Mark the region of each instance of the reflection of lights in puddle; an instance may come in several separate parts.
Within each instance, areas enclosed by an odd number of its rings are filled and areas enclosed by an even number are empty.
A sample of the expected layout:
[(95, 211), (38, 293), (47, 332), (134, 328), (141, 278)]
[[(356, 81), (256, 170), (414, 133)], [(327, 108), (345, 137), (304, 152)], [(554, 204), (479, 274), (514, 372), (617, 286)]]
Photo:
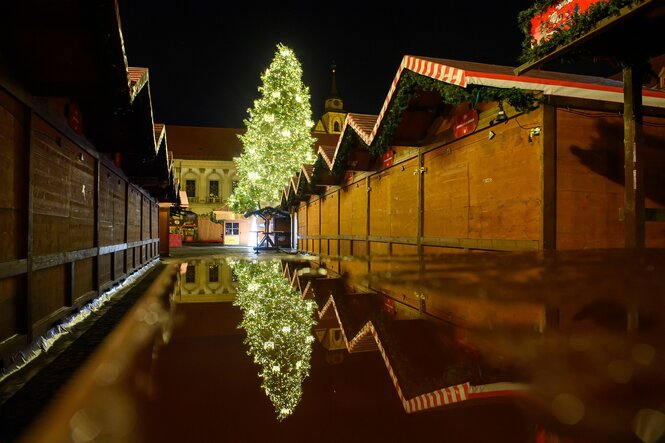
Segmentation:
[(655, 349), (652, 345), (642, 343), (638, 343), (633, 346), (631, 350), (632, 357), (635, 362), (642, 365), (647, 366), (651, 365), (655, 356)]
[(562, 393), (557, 395), (552, 402), (551, 409), (554, 416), (562, 423), (570, 425), (575, 425), (585, 416), (585, 408), (584, 404), (580, 399), (573, 395), (565, 393)]
[(615, 359), (608, 364), (608, 373), (610, 377), (613, 381), (617, 383), (624, 384), (629, 382), (633, 375), (633, 365), (628, 361), (619, 359)]
[(632, 424), (632, 428), (634, 432), (641, 441), (647, 443), (656, 443), (665, 433), (665, 415), (663, 412), (651, 409), (640, 409), (634, 419)]

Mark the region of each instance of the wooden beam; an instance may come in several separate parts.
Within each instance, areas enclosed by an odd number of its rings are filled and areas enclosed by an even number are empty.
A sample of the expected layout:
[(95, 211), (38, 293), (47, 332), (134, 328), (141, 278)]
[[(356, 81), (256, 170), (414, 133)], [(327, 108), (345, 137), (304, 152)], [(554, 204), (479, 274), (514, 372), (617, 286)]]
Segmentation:
[(417, 168), (416, 172), (417, 176), (417, 197), (416, 195), (417, 203), (417, 252), (420, 258), (423, 256), (423, 247), (422, 240), (424, 229), (424, 175), (425, 171), (424, 164), (424, 158), (422, 149), (418, 149), (418, 153)]
[(48, 268), (84, 259), (96, 257), (99, 251), (98, 248), (88, 248), (88, 249), (64, 252), (34, 257), (32, 257), (31, 264), (31, 270), (34, 271)]
[(15, 334), (0, 342), (0, 368), (6, 367), (9, 363), (9, 359), (23, 349), (29, 344), (26, 334)]
[[(368, 236), (370, 242), (386, 243), (411, 245), (432, 246), (459, 249), (471, 249), (501, 251), (536, 251), (540, 249), (540, 240), (489, 239), (467, 238), (452, 238), (424, 237), (420, 238), (416, 237)], [(319, 239), (363, 241), (367, 238), (363, 235), (359, 236), (341, 235), (336, 236), (332, 235), (324, 236), (304, 236), (305, 239)]]
[[(580, 109), (601, 112), (614, 113), (618, 115), (623, 114), (624, 110), (624, 102), (611, 102), (587, 99), (558, 96), (545, 96), (545, 103), (558, 107)], [(661, 108), (650, 106), (643, 106), (643, 114), (641, 115), (652, 117), (661, 117), (665, 118), (665, 108)]]
[(27, 193), (27, 235), (26, 239), (27, 243), (26, 250), (27, 254), (26, 263), (27, 268), (26, 281), (25, 325), (28, 343), (32, 342), (35, 337), (33, 333), (33, 316), (32, 314), (34, 301), (33, 286), (33, 281), (34, 275), (32, 267), (33, 241), (33, 214), (34, 198), (32, 172), (32, 165), (33, 161), (32, 156), (35, 142), (34, 135), (34, 126), (36, 117), (34, 110), (27, 110), (27, 115), (25, 129), (25, 134), (27, 142), (25, 168), (24, 172), (25, 174)]
[(122, 251), (127, 249), (128, 246), (127, 243), (123, 243), (119, 244), (103, 246), (99, 247), (99, 255), (103, 255)]
[[(665, 208), (645, 208), (645, 222), (665, 222)], [(619, 208), (619, 221), (625, 221), (625, 212), (624, 208)]]
[(0, 262), (0, 280), (11, 277), (27, 273), (28, 266), (27, 263), (27, 259), (22, 259), (18, 260), (14, 260), (5, 262)]
[(100, 240), (100, 206), (101, 202), (100, 191), (100, 182), (101, 168), (100, 161), (98, 158), (95, 164), (95, 172), (94, 191), (95, 195), (94, 206), (94, 228), (95, 226), (93, 241), (93, 247), (97, 249), (97, 254), (93, 260), (93, 289), (97, 290), (97, 294), (101, 294), (100, 287), (100, 258), (98, 249)]
[[(367, 176), (365, 180), (366, 180), (366, 212), (365, 235), (366, 253), (369, 258), (370, 252), (370, 243), (369, 239), (370, 231), (370, 219), (371, 213), (370, 209), (371, 203), (371, 186), (370, 177), (372, 176)], [(371, 263), (368, 259), (368, 272), (371, 272)]]
[(546, 103), (543, 107), (543, 126), (542, 143), (541, 180), (542, 207), (541, 218), (541, 241), (543, 250), (556, 250), (557, 199), (557, 158), (556, 154), (557, 144), (557, 122), (556, 115), (557, 111), (555, 107)]
[(624, 169), (625, 175), (624, 202), (625, 248), (643, 248), (645, 244), (645, 221), (644, 166), (642, 162), (643, 131), (642, 124), (642, 99), (641, 70), (634, 65), (628, 65), (623, 68), (624, 96), (624, 158), (625, 164)]
[(75, 289), (76, 267), (75, 262), (72, 261), (65, 266), (66, 278), (66, 283), (65, 305), (68, 306), (72, 306), (75, 299)]
[[(125, 208), (124, 215), (125, 213), (124, 236), (124, 243), (127, 244), (128, 242), (129, 218), (129, 196), (130, 186), (129, 182), (125, 181)], [(123, 268), (123, 273), (128, 274), (130, 270), (129, 261), (129, 253), (132, 252), (129, 249), (125, 251), (125, 258)]]

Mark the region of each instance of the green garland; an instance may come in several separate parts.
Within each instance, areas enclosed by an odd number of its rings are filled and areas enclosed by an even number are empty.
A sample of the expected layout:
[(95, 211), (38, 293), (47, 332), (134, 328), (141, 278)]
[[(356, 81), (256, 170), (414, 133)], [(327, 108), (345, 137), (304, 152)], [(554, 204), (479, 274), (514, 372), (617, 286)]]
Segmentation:
[(355, 140), (361, 144), (361, 148), (369, 150), (372, 152), (370, 147), (356, 134), (354, 130), (348, 130), (344, 135), (335, 159), (332, 170), (333, 175), (340, 177), (346, 172), (346, 160)]
[(531, 35), (531, 19), (535, 16), (541, 14), (548, 8), (559, 3), (562, 0), (538, 0), (532, 7), (519, 13), (518, 18), (518, 24), (525, 36), (522, 45), (522, 52), (519, 58), (520, 63), (531, 63), (554, 51), (557, 47), (566, 45), (594, 28), (599, 21), (611, 16), (619, 14), (621, 9), (627, 6), (643, 2), (645, 0), (611, 0), (598, 2), (590, 7), (582, 14), (575, 15), (571, 20), (569, 28), (556, 30), (549, 40), (537, 44), (535, 40)]
[(311, 183), (319, 183), (319, 179), (321, 172), (324, 168), (332, 173), (329, 168), (327, 164), (321, 155), (318, 155), (316, 161), (315, 161), (311, 178)]
[(527, 113), (535, 109), (540, 100), (534, 93), (515, 88), (500, 88), (472, 85), (466, 88), (440, 81), (408, 70), (404, 70), (399, 83), (400, 86), (393, 98), (390, 107), (381, 124), (381, 129), (369, 149), (372, 155), (378, 156), (384, 153), (392, 143), (395, 130), (399, 125), (404, 112), (408, 107), (410, 102), (416, 97), (419, 91), (435, 91), (439, 93), (444, 104), (457, 105), (464, 103), (502, 101), (506, 101), (518, 111)]

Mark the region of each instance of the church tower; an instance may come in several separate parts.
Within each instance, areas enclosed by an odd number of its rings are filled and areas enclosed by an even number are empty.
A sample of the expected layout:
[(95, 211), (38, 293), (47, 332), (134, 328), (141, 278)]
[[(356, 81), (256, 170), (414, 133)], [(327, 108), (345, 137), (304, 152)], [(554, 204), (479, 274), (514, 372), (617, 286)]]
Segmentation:
[(332, 76), (330, 93), (325, 101), (325, 107), (323, 116), (318, 121), (314, 129), (314, 133), (340, 134), (343, 126), (346, 115), (346, 112), (343, 108), (343, 101), (337, 90), (336, 79), (336, 67), (334, 63), (331, 66), (331, 72)]

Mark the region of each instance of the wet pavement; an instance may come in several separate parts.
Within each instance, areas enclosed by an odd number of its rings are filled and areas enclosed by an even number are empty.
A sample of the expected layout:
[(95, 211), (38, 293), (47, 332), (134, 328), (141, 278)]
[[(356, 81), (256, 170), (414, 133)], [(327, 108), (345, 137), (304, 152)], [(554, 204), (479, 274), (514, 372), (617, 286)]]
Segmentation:
[(165, 343), (138, 357), (136, 384), (140, 389), (112, 393), (117, 405), (115, 422), (124, 425), (123, 437), (105, 440), (146, 442), (159, 441), (401, 441), (423, 438), (461, 442), (491, 441), (522, 442), (657, 442), (665, 435), (665, 334), (663, 321), (665, 285), (665, 251), (586, 251), (550, 253), (469, 253), (440, 256), (318, 257), (287, 253), (253, 253), (250, 249), (207, 246), (176, 249), (166, 262), (182, 264), (171, 311), (172, 325)]

